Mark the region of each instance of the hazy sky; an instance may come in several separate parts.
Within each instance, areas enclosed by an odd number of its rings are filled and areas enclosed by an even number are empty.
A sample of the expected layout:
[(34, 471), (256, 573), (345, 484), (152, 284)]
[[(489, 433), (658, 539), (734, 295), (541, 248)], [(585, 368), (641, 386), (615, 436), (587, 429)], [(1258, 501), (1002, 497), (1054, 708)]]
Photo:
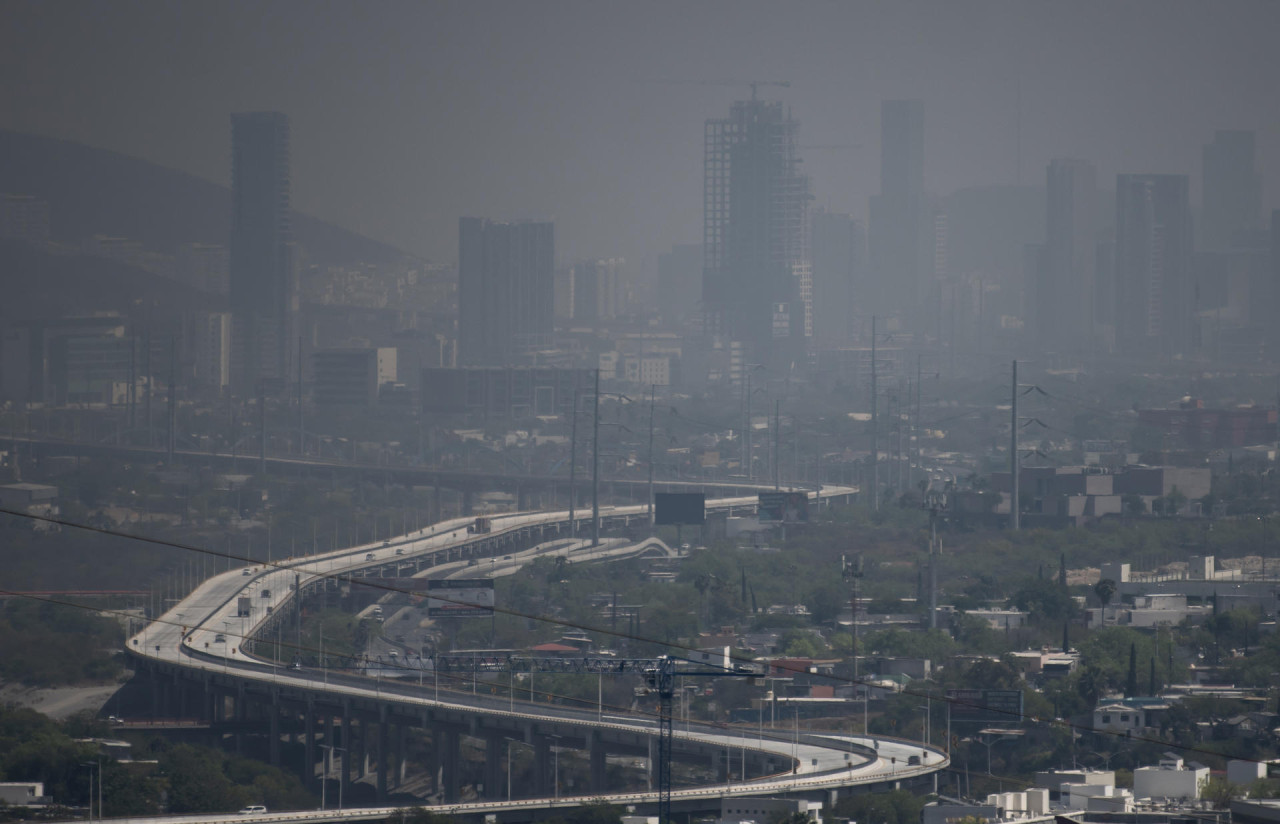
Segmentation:
[(867, 197), (878, 189), (879, 100), (914, 96), (926, 102), (926, 186), (941, 195), (963, 186), (1014, 183), (1018, 176), (1015, 114), (1022, 99), (1022, 181), (1040, 181), (1050, 157), (1076, 155), (1094, 161), (1106, 186), (1117, 171), (1191, 173), (1197, 192), (1201, 147), (1217, 128), (1257, 129), (1266, 205), (1280, 193), (1280, 50), (1280, 2), (1115, 2), (927, 2), (349, 2), (5, 2), (0, 13), (0, 127), (50, 135), (127, 153), (224, 183), (229, 179), (229, 112), (277, 108), (291, 115), (295, 207), (434, 259), (454, 259), (458, 215), (555, 218), (559, 258), (621, 255), (642, 263), (676, 242), (700, 241), (702, 124), (748, 93), (749, 80), (790, 80), (791, 88), (761, 90), (791, 105), (805, 146), (804, 156), (818, 204), (865, 216)]

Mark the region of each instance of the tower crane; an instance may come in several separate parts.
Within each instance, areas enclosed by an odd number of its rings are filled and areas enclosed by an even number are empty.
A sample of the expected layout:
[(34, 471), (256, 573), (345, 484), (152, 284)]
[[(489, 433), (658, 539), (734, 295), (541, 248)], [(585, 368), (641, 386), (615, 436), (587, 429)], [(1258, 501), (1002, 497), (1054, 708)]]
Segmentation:
[[(676, 677), (758, 677), (759, 673), (747, 665), (737, 665), (732, 669), (679, 669), (678, 665), (685, 662), (669, 655), (655, 658), (637, 659), (594, 658), (548, 660), (508, 656), (503, 662), (513, 672), (549, 671), (571, 673), (612, 674), (643, 674), (646, 690), (659, 698), (659, 743), (656, 767), (659, 802), (659, 824), (669, 824), (672, 786), (671, 772), (673, 729), (673, 707)], [(435, 656), (433, 665), (444, 672), (474, 672), (479, 664), (490, 664), (494, 662), (469, 655), (446, 654)]]

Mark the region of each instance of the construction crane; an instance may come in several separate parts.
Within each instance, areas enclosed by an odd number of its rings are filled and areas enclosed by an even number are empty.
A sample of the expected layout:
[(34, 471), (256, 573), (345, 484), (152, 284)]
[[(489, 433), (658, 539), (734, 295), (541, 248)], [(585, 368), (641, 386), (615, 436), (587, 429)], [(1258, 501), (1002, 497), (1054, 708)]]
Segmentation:
[[(749, 666), (740, 664), (731, 669), (692, 670), (677, 668), (680, 663), (692, 663), (668, 656), (645, 659), (622, 659), (598, 657), (587, 657), (579, 659), (549, 659), (506, 657), (500, 661), (513, 672), (555, 672), (593, 674), (643, 674), (646, 692), (657, 695), (659, 702), (659, 743), (656, 766), (660, 824), (669, 824), (672, 784), (671, 773), (673, 730), (673, 709), (676, 677), (757, 677), (761, 674)], [(434, 667), (443, 672), (475, 673), (478, 667), (489, 667), (499, 663), (496, 658), (463, 654), (443, 654), (434, 657)]]
[(785, 88), (789, 88), (791, 84), (787, 79), (782, 81), (749, 81), (748, 84), (751, 89), (751, 96), (753, 101), (757, 99), (757, 89), (762, 86), (775, 86)]
[(720, 80), (672, 79), (670, 80), (650, 80), (645, 82), (669, 85), (735, 86), (749, 86), (751, 90), (751, 99), (754, 101), (758, 99), (758, 88), (772, 86), (788, 89), (791, 85), (791, 81), (785, 80), (746, 81), (733, 79)]

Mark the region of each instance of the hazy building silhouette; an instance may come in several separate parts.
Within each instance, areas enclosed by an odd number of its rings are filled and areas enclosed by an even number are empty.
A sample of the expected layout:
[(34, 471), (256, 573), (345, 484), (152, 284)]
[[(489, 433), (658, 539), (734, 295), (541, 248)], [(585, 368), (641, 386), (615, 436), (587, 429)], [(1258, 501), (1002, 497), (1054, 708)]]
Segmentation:
[(1078, 350), (1088, 348), (1093, 340), (1095, 322), (1094, 291), (1096, 276), (1096, 173), (1093, 165), (1083, 160), (1054, 159), (1047, 168), (1046, 238), (1038, 263), (1034, 311), (1031, 316), (1033, 336), (1043, 348), (1057, 350)]
[(1207, 250), (1220, 250), (1241, 244), (1247, 231), (1257, 228), (1261, 221), (1261, 177), (1255, 165), (1255, 134), (1251, 131), (1220, 131), (1215, 132), (1214, 142), (1203, 146), (1202, 185), (1203, 247)]
[(701, 291), (701, 276), (703, 255), (701, 246), (697, 244), (675, 244), (670, 251), (659, 255), (657, 264), (658, 274), (657, 306), (664, 322), (668, 326), (682, 326), (689, 317), (696, 313)]
[(573, 291), (573, 320), (580, 322), (596, 323), (613, 319), (618, 314), (620, 294), (619, 268), (622, 261), (614, 259), (577, 262), (572, 269)]
[(459, 223), (459, 354), (459, 363), (463, 365), (504, 366), (514, 364), (521, 355), (546, 344), (554, 331), (554, 225), (550, 222), (531, 222), (497, 223), (484, 219), (463, 217)]
[(811, 277), (809, 254), (809, 179), (802, 173), (797, 150), (798, 124), (780, 103), (753, 99), (732, 104), (728, 118), (707, 120), (704, 136), (703, 308), (709, 331), (744, 343), (750, 360), (782, 366), (803, 359), (812, 330)]
[(812, 234), (812, 263), (814, 322), (814, 337), (828, 343), (846, 343), (852, 339), (857, 328), (855, 321), (862, 297), (860, 293), (865, 241), (861, 224), (847, 214), (820, 209), (814, 212)]
[(871, 198), (869, 233), (872, 287), (869, 296), (872, 311), (882, 314), (892, 313), (913, 314), (927, 291), (925, 282), (933, 266), (927, 258), (931, 235), (924, 194), (924, 126), (923, 103), (917, 100), (884, 100), (881, 107), (881, 193)]
[(1120, 174), (1117, 179), (1116, 260), (1114, 275), (1116, 283), (1116, 343), (1120, 353), (1137, 356), (1189, 354), (1197, 347), (1191, 319), (1196, 311), (1191, 280), (1192, 226), (1189, 202), (1189, 178), (1185, 175)]
[(284, 383), (291, 374), (291, 348), (296, 320), (297, 292), (292, 263), (290, 188), (289, 122), (287, 116), (276, 111), (232, 114), (232, 215), (230, 241), (229, 293), (232, 316), (232, 389), (240, 394), (254, 394), (262, 384)]

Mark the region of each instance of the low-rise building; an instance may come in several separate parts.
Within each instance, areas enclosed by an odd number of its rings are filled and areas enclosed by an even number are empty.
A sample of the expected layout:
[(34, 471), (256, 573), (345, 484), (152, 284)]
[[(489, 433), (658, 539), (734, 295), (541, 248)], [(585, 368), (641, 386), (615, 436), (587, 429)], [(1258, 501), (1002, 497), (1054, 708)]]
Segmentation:
[(1171, 754), (1167, 754), (1157, 765), (1137, 768), (1133, 773), (1133, 794), (1136, 799), (1197, 800), (1200, 796), (1201, 783), (1209, 777), (1209, 768), (1193, 761), (1185, 765), (1181, 758)]
[(1146, 697), (1136, 697), (1116, 700), (1103, 700), (1093, 712), (1093, 730), (1098, 731), (1126, 732), (1159, 727), (1162, 717), (1170, 708), (1170, 703), (1160, 698)]
[(44, 792), (44, 786), (42, 782), (0, 782), (0, 803), (10, 806), (23, 806), (43, 803), (47, 801)]

